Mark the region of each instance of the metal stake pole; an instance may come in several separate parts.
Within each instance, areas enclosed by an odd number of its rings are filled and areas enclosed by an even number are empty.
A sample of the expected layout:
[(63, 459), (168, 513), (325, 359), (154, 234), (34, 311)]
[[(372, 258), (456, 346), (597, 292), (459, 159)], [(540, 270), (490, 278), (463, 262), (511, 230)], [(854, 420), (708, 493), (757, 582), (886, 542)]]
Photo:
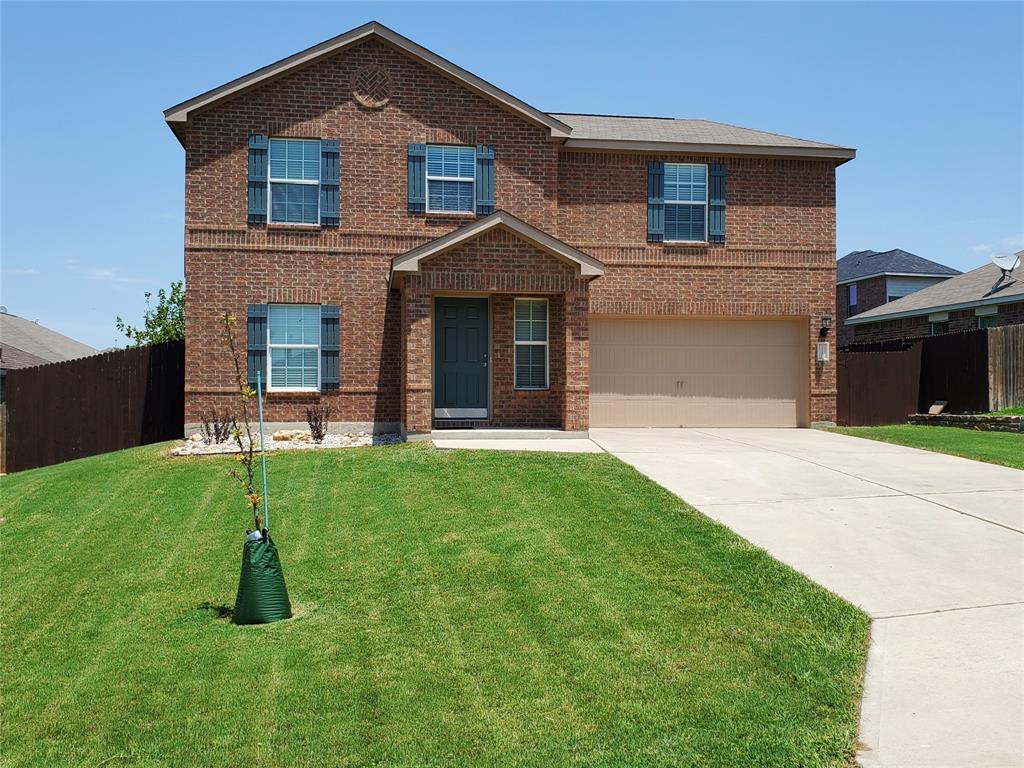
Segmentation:
[(264, 527), (269, 533), (269, 518), (267, 488), (266, 463), (266, 459), (264, 443), (264, 435), (262, 401), (262, 393), (261, 372), (257, 369), (257, 389), (258, 409), (260, 440), (261, 459), (262, 467), (263, 501), (264, 521)]

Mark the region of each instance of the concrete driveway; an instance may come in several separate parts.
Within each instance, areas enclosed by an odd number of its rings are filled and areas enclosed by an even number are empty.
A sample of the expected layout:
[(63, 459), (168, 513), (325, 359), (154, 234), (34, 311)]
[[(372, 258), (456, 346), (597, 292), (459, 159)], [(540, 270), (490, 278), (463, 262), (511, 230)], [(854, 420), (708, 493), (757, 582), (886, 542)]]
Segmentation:
[(865, 768), (1011, 768), (1024, 766), (1024, 472), (910, 448), (812, 430), (664, 429), (591, 429), (592, 440), (716, 520), (869, 613), (874, 620), (861, 716), (859, 761)]

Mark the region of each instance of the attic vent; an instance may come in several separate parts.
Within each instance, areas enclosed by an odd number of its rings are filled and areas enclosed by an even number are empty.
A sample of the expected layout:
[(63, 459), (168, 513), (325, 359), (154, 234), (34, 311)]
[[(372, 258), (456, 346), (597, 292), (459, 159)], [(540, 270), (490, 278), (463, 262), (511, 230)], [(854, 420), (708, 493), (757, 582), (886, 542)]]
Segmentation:
[(356, 70), (352, 78), (352, 88), (353, 98), (361, 105), (368, 108), (375, 109), (385, 106), (391, 98), (392, 92), (391, 78), (388, 73), (381, 65), (366, 65)]

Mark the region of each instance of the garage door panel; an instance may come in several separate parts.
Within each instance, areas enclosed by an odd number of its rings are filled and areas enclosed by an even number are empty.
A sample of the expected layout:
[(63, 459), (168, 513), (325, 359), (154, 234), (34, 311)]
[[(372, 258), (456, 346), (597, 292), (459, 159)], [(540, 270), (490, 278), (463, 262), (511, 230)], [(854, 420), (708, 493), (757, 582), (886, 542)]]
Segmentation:
[(598, 426), (798, 426), (804, 424), (806, 375), (806, 322), (786, 319), (653, 319), (591, 318), (591, 425)]

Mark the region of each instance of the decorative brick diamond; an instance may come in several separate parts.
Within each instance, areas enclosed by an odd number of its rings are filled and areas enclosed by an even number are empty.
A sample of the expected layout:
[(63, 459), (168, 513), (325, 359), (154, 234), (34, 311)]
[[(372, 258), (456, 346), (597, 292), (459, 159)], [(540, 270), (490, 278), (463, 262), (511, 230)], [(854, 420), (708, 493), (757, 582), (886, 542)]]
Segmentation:
[(352, 83), (353, 96), (358, 103), (369, 108), (380, 108), (387, 104), (391, 96), (391, 80), (387, 71), (379, 65), (368, 65), (360, 68), (353, 74)]

